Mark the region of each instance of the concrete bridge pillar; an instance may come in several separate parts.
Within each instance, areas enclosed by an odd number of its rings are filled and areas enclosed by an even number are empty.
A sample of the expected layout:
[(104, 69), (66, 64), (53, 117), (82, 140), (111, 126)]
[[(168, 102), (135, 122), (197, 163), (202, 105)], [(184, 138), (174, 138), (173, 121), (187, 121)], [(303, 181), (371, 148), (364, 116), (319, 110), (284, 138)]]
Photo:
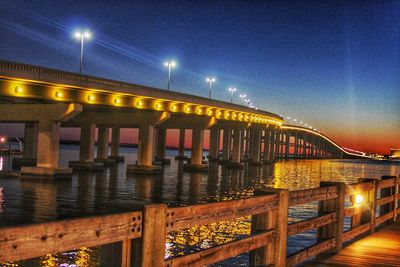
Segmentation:
[(276, 138), (276, 130), (274, 129), (272, 129), (270, 135), (270, 150), (269, 161), (271, 162), (275, 161), (275, 148), (276, 144), (275, 146)]
[(52, 120), (40, 120), (38, 125), (37, 144), (37, 162), (36, 167), (30, 167), (26, 166), (21, 168), (21, 178), (30, 178), (34, 177), (47, 178), (61, 178), (70, 177), (72, 174), (72, 170), (67, 168), (59, 168), (59, 150), (60, 128), (60, 123)]
[(154, 166), (152, 163), (153, 156), (154, 136), (154, 126), (147, 123), (140, 123), (139, 126), (138, 150), (137, 155), (137, 165), (127, 165), (127, 173), (148, 174), (152, 174), (161, 173), (161, 166)]
[(163, 128), (158, 128), (156, 132), (156, 137), (155, 135), (156, 141), (156, 154), (155, 159), (156, 161), (160, 161), (163, 164), (170, 164), (170, 160), (168, 158), (167, 160), (165, 155), (166, 147), (166, 142), (167, 134), (167, 130)]
[(222, 158), (222, 162), (220, 163), (228, 163), (229, 159), (230, 159), (231, 147), (231, 143), (232, 131), (229, 129), (223, 129), (223, 145)]
[(106, 127), (99, 127), (98, 129), (98, 133), (97, 152), (97, 160), (102, 161), (106, 161), (108, 158), (109, 136), (110, 138), (110, 129)]
[(275, 135), (276, 133), (275, 142), (275, 159), (279, 159), (280, 157), (280, 151), (281, 135), (281, 131), (278, 129), (277, 128)]
[(299, 156), (299, 143), (298, 134), (296, 131), (294, 134), (294, 158), (296, 158), (296, 160)]
[(204, 130), (200, 128), (195, 128), (193, 129), (192, 130), (192, 143), (191, 156), (191, 160), (190, 164), (186, 164), (183, 166), (184, 170), (189, 171), (203, 171), (208, 169), (208, 166), (205, 164), (203, 164), (203, 148), (204, 134)]
[(38, 142), (39, 124), (34, 122), (27, 122), (26, 124), (25, 122), (24, 143), (24, 158), (27, 159), (31, 159), (35, 161), (36, 162), (37, 153), (38, 147)]
[(185, 130), (186, 129), (183, 128), (179, 129), (179, 143), (178, 152), (178, 156), (175, 157), (176, 160), (184, 160), (186, 159), (185, 154)]
[(288, 129), (285, 133), (285, 158), (288, 159), (290, 158), (290, 139), (291, 135), (289, 130)]
[(214, 128), (210, 130), (210, 137), (209, 156), (209, 160), (211, 161), (215, 161), (217, 158), (218, 160), (219, 148), (220, 130)]
[(302, 155), (303, 153), (303, 158), (307, 158), (307, 136), (308, 135), (304, 134), (303, 138), (303, 142), (302, 146), (303, 148)]
[(243, 134), (242, 130), (238, 129), (234, 129), (233, 132), (233, 148), (231, 161), (228, 166), (234, 168), (239, 168), (243, 167), (241, 163), (241, 147), (240, 149), (242, 142), (242, 134)]
[(103, 166), (103, 163), (94, 161), (94, 154), (95, 138), (96, 124), (86, 124), (81, 126), (80, 141), (80, 146), (79, 161), (70, 161), (68, 166), (76, 170), (102, 170)]
[(109, 158), (114, 160), (117, 162), (123, 162), (125, 158), (119, 155), (120, 143), (120, 128), (116, 126), (114, 127), (112, 127), (111, 147), (111, 154), (109, 157)]
[(261, 141), (261, 130), (257, 129), (255, 129), (251, 131), (252, 133), (251, 135), (253, 136), (251, 146), (252, 147), (251, 152), (252, 150), (251, 161), (248, 163), (251, 165), (259, 165), (260, 163), (260, 159)]
[(267, 128), (264, 132), (264, 152), (263, 163), (265, 163), (265, 164), (270, 162), (270, 150), (271, 136), (270, 138), (271, 133), (271, 129)]

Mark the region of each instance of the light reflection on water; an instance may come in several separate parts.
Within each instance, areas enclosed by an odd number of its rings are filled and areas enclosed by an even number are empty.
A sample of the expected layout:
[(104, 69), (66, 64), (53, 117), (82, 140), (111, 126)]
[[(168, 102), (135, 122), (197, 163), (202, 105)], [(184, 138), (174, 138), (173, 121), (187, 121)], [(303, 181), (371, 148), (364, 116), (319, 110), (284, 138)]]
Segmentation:
[[(171, 166), (164, 167), (162, 176), (155, 177), (132, 175), (126, 175), (125, 164), (132, 164), (136, 161), (136, 148), (122, 148), (122, 154), (127, 158), (124, 164), (120, 164), (97, 173), (83, 172), (74, 174), (72, 179), (63, 181), (43, 183), (31, 181), (23, 181), (13, 178), (0, 178), (0, 188), (3, 188), (0, 195), (0, 225), (12, 225), (33, 222), (40, 222), (64, 218), (123, 211), (112, 208), (114, 202), (127, 202), (125, 209), (129, 209), (129, 203), (136, 200), (144, 200), (167, 203), (172, 206), (244, 198), (253, 195), (254, 189), (270, 186), (295, 190), (318, 187), (320, 181), (332, 181), (357, 182), (357, 178), (378, 178), (383, 175), (398, 175), (400, 171), (399, 165), (376, 163), (353, 160), (311, 160), (285, 161), (270, 165), (239, 170), (231, 170), (211, 163), (209, 173), (182, 173), (180, 164), (172, 159)], [(244, 237), (250, 233), (250, 218), (246, 217), (226, 222), (222, 222), (193, 228), (168, 234), (166, 257), (196, 251)], [(58, 266), (63, 263), (76, 264), (81, 259), (91, 259), (85, 262), (81, 261), (79, 266), (111, 266), (107, 249), (84, 249), (77, 252), (45, 256), (37, 260), (22, 263), (18, 266)], [(292, 253), (315, 242), (315, 230), (290, 238), (288, 242), (288, 252)], [(290, 208), (290, 221), (313, 217), (317, 214), (315, 202), (304, 205)], [(69, 161), (79, 158), (79, 146), (62, 146), (60, 164), (65, 167)], [(247, 254), (234, 258), (214, 266), (247, 266)], [(166, 154), (172, 158), (177, 152), (168, 150)], [(44, 265), (42, 261), (47, 259), (55, 264)], [(5, 168), (9, 168), (9, 158), (5, 157)]]

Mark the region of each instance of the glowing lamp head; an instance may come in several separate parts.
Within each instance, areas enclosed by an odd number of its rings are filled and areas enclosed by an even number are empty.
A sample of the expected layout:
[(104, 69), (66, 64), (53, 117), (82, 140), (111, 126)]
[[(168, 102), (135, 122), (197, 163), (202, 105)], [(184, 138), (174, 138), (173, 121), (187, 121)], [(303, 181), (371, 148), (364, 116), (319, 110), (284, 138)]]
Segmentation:
[(142, 107), (143, 106), (143, 102), (141, 101), (137, 101), (137, 105), (138, 107)]
[(217, 80), (214, 78), (206, 78), (206, 81), (209, 82), (214, 82)]
[(92, 95), (89, 95), (87, 99), (89, 100), (87, 101), (94, 101), (95, 99), (96, 98)]
[(209, 110), (208, 113), (210, 115), (214, 114), (213, 113), (212, 110)]
[(80, 32), (82, 31), (76, 31), (74, 35), (76, 39), (80, 39), (84, 38), (89, 39), (93, 36), (92, 35), (89, 31)]
[(185, 111), (188, 112), (192, 111), (191, 110), (191, 108), (190, 107), (186, 107)]
[(118, 98), (115, 98), (114, 101), (115, 104), (120, 104), (121, 102), (122, 101)]
[(173, 105), (172, 108), (173, 111), (176, 111), (177, 110), (177, 106), (175, 105)]
[(18, 86), (16, 87), (15, 88), (15, 93), (22, 93), (23, 91), (24, 90), (20, 87)]
[(55, 94), (55, 97), (58, 98), (62, 98), (63, 97), (63, 93), (62, 92), (58, 92), (58, 90)]
[(167, 61), (163, 63), (165, 64), (164, 65), (167, 67), (171, 67), (172, 68), (176, 66), (176, 62), (174, 61)]
[(0, 143), (4, 143), (6, 139), (4, 138), (6, 137), (0, 137)]
[(355, 204), (358, 205), (362, 204), (364, 201), (364, 197), (362, 195), (358, 194), (355, 196)]

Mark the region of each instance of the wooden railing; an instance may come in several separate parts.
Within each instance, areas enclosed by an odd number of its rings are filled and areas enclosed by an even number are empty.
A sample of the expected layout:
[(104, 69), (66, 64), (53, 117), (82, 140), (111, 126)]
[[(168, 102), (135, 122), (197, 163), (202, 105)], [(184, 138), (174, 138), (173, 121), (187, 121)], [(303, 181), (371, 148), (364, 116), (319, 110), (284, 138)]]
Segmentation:
[[(44, 254), (65, 251), (85, 246), (95, 246), (122, 241), (122, 266), (203, 266), (230, 258), (250, 251), (250, 266), (257, 266), (294, 266), (322, 253), (340, 251), (344, 243), (369, 232), (374, 232), (375, 228), (390, 220), (395, 220), (400, 210), (398, 203), (400, 197), (398, 187), (400, 179), (394, 176), (385, 176), (382, 180), (362, 179), (356, 184), (347, 185), (343, 183), (321, 182), (320, 188), (295, 191), (290, 192), (284, 189), (268, 189), (256, 191), (254, 197), (243, 199), (181, 207), (168, 207), (164, 204), (141, 205), (140, 211), (114, 215), (108, 215), (25, 226), (5, 228), (0, 229), (0, 262), (38, 257)], [(251, 234), (244, 238), (197, 252), (165, 260), (166, 233), (227, 220), (235, 219), (251, 215)], [(317, 243), (286, 257), (287, 238), (313, 229), (317, 229)], [(288, 224), (288, 208), (308, 203), (318, 203), (318, 213), (317, 217)], [(344, 231), (345, 217), (350, 219), (350, 230)]]

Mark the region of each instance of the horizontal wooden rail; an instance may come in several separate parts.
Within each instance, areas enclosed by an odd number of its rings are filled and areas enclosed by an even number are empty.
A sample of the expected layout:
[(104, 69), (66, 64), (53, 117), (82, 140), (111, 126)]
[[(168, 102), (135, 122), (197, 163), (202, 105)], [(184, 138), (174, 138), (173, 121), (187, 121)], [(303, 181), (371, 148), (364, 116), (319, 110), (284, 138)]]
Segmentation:
[(377, 200), (377, 205), (379, 206), (389, 203), (393, 202), (395, 200), (395, 196), (393, 195), (390, 196), (378, 199)]
[(288, 225), (288, 236), (296, 235), (296, 234), (320, 227), (333, 222), (337, 220), (337, 214), (336, 212), (332, 212), (315, 218), (294, 223)]
[(312, 257), (329, 250), (333, 248), (335, 246), (335, 242), (336, 242), (335, 238), (332, 238), (325, 241), (318, 243), (317, 244), (305, 249), (300, 251), (295, 254), (288, 257), (286, 262), (286, 266), (294, 266)]
[(352, 205), (354, 206), (346, 207), (344, 210), (344, 216), (347, 217), (356, 215), (364, 212), (370, 209), (370, 207), (366, 205)]
[(395, 180), (393, 177), (392, 179), (380, 180), (378, 182), (378, 189), (386, 188), (391, 187), (393, 187), (395, 184)]
[(173, 231), (216, 222), (224, 220), (228, 220), (246, 216), (264, 213), (272, 209), (277, 207), (278, 199), (277, 194), (267, 194), (269, 195), (258, 196), (250, 198), (213, 203), (194, 205), (184, 207), (168, 208), (167, 213), (167, 232)]
[(22, 260), (42, 256), (49, 253), (57, 253), (80, 248), (84, 246), (89, 247), (102, 245), (130, 239), (140, 238), (142, 233), (142, 212), (130, 212), (119, 214), (98, 216), (86, 218), (70, 219), (52, 222), (0, 228), (0, 262)]
[(373, 182), (362, 182), (364, 183), (351, 184), (346, 186), (345, 194), (348, 195), (352, 195), (357, 194), (363, 192), (372, 190), (374, 187), (374, 186)]
[(356, 227), (348, 231), (344, 232), (343, 237), (343, 242), (348, 241), (370, 230), (371, 229), (371, 225), (369, 222), (362, 225)]
[(174, 258), (166, 261), (166, 266), (170, 267), (189, 266), (203, 266), (221, 261), (241, 254), (246, 252), (251, 251), (264, 246), (268, 244), (272, 239), (276, 231), (267, 231), (267, 232), (256, 234), (249, 237), (245, 238), (212, 248), (196, 253)]
[(289, 193), (289, 206), (292, 206), (304, 204), (310, 202), (317, 201), (321, 201), (330, 199), (337, 198), (337, 187), (335, 186), (327, 186), (329, 187), (325, 187), (310, 189), (303, 190), (293, 191)]
[(394, 212), (392, 211), (390, 212), (389, 212), (377, 218), (376, 219), (376, 227), (387, 221), (394, 218), (393, 217)]

